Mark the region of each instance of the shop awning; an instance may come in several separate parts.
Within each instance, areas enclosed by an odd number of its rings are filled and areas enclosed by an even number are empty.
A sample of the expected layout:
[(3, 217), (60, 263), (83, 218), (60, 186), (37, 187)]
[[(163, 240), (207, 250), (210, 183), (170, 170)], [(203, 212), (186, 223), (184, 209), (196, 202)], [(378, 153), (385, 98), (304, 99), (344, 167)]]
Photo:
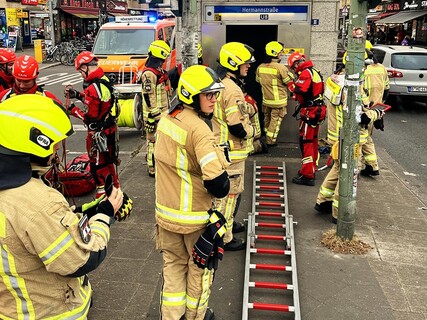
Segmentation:
[(377, 24), (395, 24), (404, 23), (411, 20), (416, 18), (427, 14), (427, 13), (426, 9), (422, 11), (402, 11), (392, 16), (387, 17), (383, 19), (381, 19), (375, 22)]
[(96, 9), (88, 9), (68, 8), (61, 8), (63, 11), (80, 18), (89, 19), (98, 19), (98, 15), (99, 11)]
[(375, 14), (377, 15), (368, 16), (368, 20), (375, 21), (377, 21), (386, 17), (396, 14), (398, 12), (384, 12), (386, 13)]

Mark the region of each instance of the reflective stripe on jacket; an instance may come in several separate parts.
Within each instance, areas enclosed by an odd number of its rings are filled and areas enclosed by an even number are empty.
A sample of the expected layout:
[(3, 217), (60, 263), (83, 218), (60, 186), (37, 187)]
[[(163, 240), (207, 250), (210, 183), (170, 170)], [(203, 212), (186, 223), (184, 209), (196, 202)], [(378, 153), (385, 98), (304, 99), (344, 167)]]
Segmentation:
[[(78, 226), (80, 215), (73, 213), (64, 197), (56, 190), (47, 186), (39, 179), (32, 178), (29, 182), (19, 187), (0, 191), (0, 319), (85, 319), (88, 313), (92, 291), (90, 284), (81, 277), (77, 278), (69, 277), (88, 261), (91, 251), (98, 251), (105, 248), (109, 238), (109, 226), (104, 223), (110, 220), (106, 215), (100, 214), (93, 216), (89, 222), (91, 235), (86, 244), (82, 239)], [(105, 222), (96, 221), (100, 219)]]
[(212, 205), (212, 197), (206, 190), (203, 184), (204, 180), (211, 180), (221, 175), (224, 171), (225, 157), (223, 151), (219, 152), (215, 145), (215, 138), (209, 126), (198, 115), (192, 108), (184, 107), (177, 113), (173, 112), (173, 116), (169, 114), (163, 117), (159, 122), (157, 130), (155, 154), (156, 164), (156, 221), (161, 227), (170, 231), (186, 234), (194, 232), (205, 227), (209, 217), (208, 211)]
[(383, 96), (384, 90), (388, 90), (390, 88), (389, 83), (389, 79), (388, 74), (386, 69), (383, 65), (378, 63), (379, 64), (374, 64), (368, 65), (364, 73), (364, 82), (363, 87), (366, 92), (368, 97), (363, 100), (365, 105), (369, 105), (370, 102), (377, 103), (382, 103)]
[(291, 80), (290, 72), (286, 66), (278, 62), (275, 58), (271, 63), (263, 63), (257, 68), (256, 73), (256, 81), (260, 83), (263, 97), (263, 105), (272, 108), (281, 108), (287, 106), (287, 85)]
[[(252, 141), (255, 131), (249, 119), (249, 109), (243, 93), (240, 87), (230, 78), (229, 74), (222, 80), (225, 87), (222, 91), (220, 97), (215, 106), (214, 112), (214, 116), (212, 120), (214, 133), (218, 144), (229, 143), (231, 149), (229, 153), (231, 162), (235, 162), (244, 161), (253, 149)], [(229, 126), (232, 126), (241, 124), (246, 132), (246, 137), (240, 139), (229, 132)]]

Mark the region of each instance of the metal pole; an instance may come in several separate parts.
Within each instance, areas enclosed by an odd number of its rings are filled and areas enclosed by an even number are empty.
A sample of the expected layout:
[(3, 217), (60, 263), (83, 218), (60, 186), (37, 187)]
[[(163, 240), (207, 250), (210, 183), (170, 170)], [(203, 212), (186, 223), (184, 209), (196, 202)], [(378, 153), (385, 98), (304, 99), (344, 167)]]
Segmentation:
[(177, 42), (177, 47), (181, 53), (182, 64), (184, 69), (188, 68), (189, 66), (198, 64), (197, 51), (197, 45), (201, 39), (201, 0), (180, 0), (183, 1), (183, 7), (182, 18), (180, 22), (180, 29), (178, 29)]
[(53, 0), (48, 0), (49, 19), (50, 23), (50, 32), (52, 47), (56, 46), (55, 45), (55, 36), (53, 12), (53, 6), (52, 4)]
[(355, 227), (356, 205), (357, 183), (358, 167), (357, 162), (361, 149), (359, 145), (359, 128), (360, 116), (362, 108), (361, 95), (363, 76), (365, 44), (367, 31), (366, 18), (368, 10), (367, 1), (361, 2), (357, 0), (351, 0), (350, 4), (348, 38), (348, 52), (346, 64), (346, 78), (347, 102), (343, 106), (343, 126), (340, 136), (340, 164), (339, 207), (337, 227), (337, 235), (341, 238), (350, 240), (353, 238)]

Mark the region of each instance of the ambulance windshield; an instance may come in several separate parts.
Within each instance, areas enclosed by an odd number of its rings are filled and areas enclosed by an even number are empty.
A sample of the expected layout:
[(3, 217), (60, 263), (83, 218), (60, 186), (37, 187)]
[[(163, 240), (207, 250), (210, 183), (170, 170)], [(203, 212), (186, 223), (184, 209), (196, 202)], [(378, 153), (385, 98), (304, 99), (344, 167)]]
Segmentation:
[(149, 46), (155, 39), (155, 30), (151, 29), (135, 29), (130, 28), (126, 29), (101, 29), (98, 34), (93, 49), (93, 53), (96, 55), (147, 55)]

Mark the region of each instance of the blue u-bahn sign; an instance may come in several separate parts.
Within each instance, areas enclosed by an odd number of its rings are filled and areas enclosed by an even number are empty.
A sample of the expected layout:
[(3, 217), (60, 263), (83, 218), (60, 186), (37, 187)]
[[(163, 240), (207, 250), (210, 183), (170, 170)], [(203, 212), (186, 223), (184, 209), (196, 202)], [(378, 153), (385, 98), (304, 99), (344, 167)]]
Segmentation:
[(244, 21), (257, 20), (280, 21), (285, 22), (289, 21), (300, 22), (307, 22), (309, 15), (309, 5), (290, 5), (240, 5), (242, 6), (234, 5), (207, 5), (205, 8), (205, 21)]

